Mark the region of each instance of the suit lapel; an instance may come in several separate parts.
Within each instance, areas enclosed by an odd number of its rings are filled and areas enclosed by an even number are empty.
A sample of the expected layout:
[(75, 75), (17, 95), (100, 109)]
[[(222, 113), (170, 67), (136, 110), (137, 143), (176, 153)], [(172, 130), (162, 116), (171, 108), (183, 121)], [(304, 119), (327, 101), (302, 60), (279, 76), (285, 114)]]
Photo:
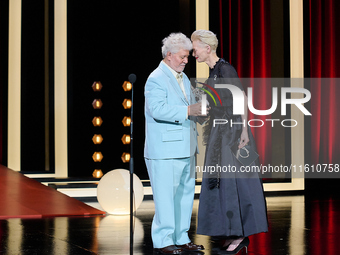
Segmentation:
[[(166, 75), (169, 79), (170, 83), (173, 87), (177, 94), (186, 105), (188, 105), (189, 104), (182, 91), (179, 84), (178, 84), (177, 80), (168, 68), (161, 62), (161, 64), (159, 66), (161, 69)], [(187, 87), (185, 83), (184, 77), (183, 76), (183, 81), (186, 93), (188, 96), (187, 88), (185, 87)], [(190, 98), (189, 96), (188, 98)]]
[(183, 78), (183, 82), (185, 90), (187, 100), (186, 98), (186, 100), (189, 104), (193, 103), (191, 102), (192, 98), (191, 91), (191, 85), (190, 81), (184, 73)]

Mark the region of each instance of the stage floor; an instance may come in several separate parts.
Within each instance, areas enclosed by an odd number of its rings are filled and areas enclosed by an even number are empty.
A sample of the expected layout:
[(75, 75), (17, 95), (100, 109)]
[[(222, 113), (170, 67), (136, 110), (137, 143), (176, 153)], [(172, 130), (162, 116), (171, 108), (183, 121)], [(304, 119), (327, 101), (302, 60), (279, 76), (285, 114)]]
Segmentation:
[[(93, 216), (89, 217), (55, 217), (36, 219), (24, 219), (16, 218), (0, 220), (0, 254), (18, 255), (29, 254), (49, 255), (106, 254), (129, 254), (129, 216), (116, 216), (108, 215), (104, 217)], [(317, 255), (324, 254), (331, 255), (340, 254), (340, 247), (337, 242), (340, 232), (340, 200), (333, 197), (316, 197), (299, 195), (295, 196), (267, 197), (269, 226), (269, 232), (252, 237), (247, 254), (260, 255), (297, 255), (308, 254)], [(138, 210), (135, 218), (134, 249), (134, 254), (153, 254), (153, 250), (150, 232), (151, 224), (154, 211), (154, 205), (152, 200), (144, 200)], [(206, 246), (205, 254), (218, 254), (211, 244), (209, 237), (195, 234), (197, 216), (198, 200), (195, 199), (190, 234), (193, 242)], [(88, 203), (89, 205), (101, 210), (99, 203)]]

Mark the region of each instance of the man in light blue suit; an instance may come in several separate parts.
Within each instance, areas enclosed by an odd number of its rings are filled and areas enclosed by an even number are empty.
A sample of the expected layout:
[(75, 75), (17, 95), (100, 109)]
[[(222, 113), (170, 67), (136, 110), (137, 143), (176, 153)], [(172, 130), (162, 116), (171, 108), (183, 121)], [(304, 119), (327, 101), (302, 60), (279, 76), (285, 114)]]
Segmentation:
[(191, 251), (199, 251), (205, 248), (201, 245), (197, 245), (191, 242), (188, 235), (188, 231), (190, 227), (195, 185), (195, 155), (198, 151), (197, 146), (197, 136), (195, 116), (201, 116), (201, 103), (195, 103), (192, 93), (189, 79), (183, 72), (185, 66), (188, 62), (189, 53), (192, 48), (191, 40), (181, 33), (173, 33), (163, 40), (162, 53), (163, 59), (157, 68), (148, 77), (145, 87), (145, 104), (146, 134), (144, 156), (152, 188), (155, 207), (155, 214), (152, 224), (152, 237), (154, 249), (161, 254), (180, 254), (182, 250)]

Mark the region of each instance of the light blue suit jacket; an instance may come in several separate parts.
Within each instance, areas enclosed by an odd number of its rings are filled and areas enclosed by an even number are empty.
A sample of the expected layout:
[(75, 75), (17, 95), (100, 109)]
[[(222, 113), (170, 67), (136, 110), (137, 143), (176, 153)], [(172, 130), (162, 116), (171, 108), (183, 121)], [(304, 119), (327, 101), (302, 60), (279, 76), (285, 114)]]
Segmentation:
[(198, 152), (197, 143), (197, 136), (196, 123), (193, 118), (187, 116), (187, 106), (196, 102), (190, 88), (190, 82), (187, 76), (183, 72), (183, 82), (187, 99), (185, 97), (176, 79), (162, 60), (158, 67), (150, 75), (147, 80), (145, 87), (145, 105), (146, 133), (144, 153), (144, 157), (151, 159), (161, 159), (189, 157)]

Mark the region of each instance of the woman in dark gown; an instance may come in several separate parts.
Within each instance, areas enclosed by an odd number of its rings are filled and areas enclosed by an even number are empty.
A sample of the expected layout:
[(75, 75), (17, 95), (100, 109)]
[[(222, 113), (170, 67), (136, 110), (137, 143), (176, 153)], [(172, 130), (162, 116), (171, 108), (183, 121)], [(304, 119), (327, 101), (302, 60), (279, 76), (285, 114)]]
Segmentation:
[[(262, 182), (257, 172), (240, 173), (241, 164), (232, 153), (231, 146), (239, 142), (239, 148), (249, 144), (256, 151), (255, 142), (247, 122), (247, 106), (244, 115), (233, 115), (233, 98), (231, 92), (227, 89), (215, 89), (220, 97), (222, 104), (217, 99), (215, 104), (211, 97), (207, 97), (210, 106), (208, 123), (204, 128), (204, 141), (206, 145), (206, 152), (199, 204), (197, 233), (220, 239), (226, 254), (235, 254), (243, 248), (248, 246), (249, 242), (248, 236), (259, 233), (268, 231), (267, 214)], [(209, 87), (215, 88), (215, 84), (233, 84), (243, 91), (245, 102), (248, 101), (235, 69), (225, 60), (217, 57), (216, 50), (218, 42), (215, 34), (205, 30), (197, 30), (192, 34), (191, 39), (193, 43), (193, 55), (198, 62), (205, 62), (210, 68), (209, 78), (205, 83), (210, 86), (205, 86), (206, 90), (216, 97), (214, 93)], [(214, 119), (228, 120), (226, 124), (214, 124)], [(230, 168), (234, 171), (217, 171), (217, 166)], [(215, 166), (215, 172), (207, 171), (208, 166)], [(257, 159), (251, 166), (258, 165)], [(231, 125), (231, 122), (240, 124)]]

